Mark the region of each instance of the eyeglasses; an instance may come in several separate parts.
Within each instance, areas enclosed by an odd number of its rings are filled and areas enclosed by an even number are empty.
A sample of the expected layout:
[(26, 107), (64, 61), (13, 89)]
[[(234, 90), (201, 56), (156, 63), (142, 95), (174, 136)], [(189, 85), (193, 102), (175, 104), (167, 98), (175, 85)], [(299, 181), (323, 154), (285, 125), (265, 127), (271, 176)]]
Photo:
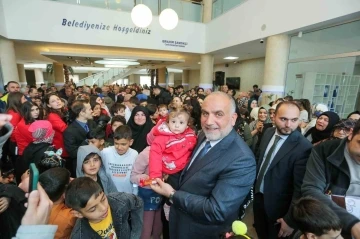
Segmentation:
[(350, 133), (351, 129), (349, 128), (341, 127), (337, 127), (336, 130), (340, 131), (344, 131), (346, 133)]

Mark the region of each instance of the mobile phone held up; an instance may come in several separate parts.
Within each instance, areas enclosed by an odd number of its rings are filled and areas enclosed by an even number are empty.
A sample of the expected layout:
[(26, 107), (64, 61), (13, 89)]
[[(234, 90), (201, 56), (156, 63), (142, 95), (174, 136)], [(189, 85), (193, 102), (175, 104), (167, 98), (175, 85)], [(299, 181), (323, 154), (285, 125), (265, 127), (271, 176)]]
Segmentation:
[(29, 193), (33, 191), (33, 190), (37, 190), (37, 186), (39, 178), (39, 172), (35, 164), (33, 163), (31, 163), (29, 169), (30, 176), (29, 177)]

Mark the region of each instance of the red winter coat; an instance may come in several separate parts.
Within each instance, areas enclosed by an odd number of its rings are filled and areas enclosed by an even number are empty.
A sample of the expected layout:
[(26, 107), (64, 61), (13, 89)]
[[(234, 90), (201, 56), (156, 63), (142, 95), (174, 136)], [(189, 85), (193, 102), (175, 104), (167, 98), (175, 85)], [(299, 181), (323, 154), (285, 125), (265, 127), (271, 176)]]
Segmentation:
[(67, 157), (69, 156), (65, 149), (63, 137), (63, 133), (66, 129), (67, 128), (67, 124), (63, 121), (59, 115), (55, 113), (49, 113), (48, 118), (47, 120), (51, 123), (55, 133), (53, 141), (53, 144), (57, 150), (61, 148), (63, 150), (62, 157)]
[(33, 138), (31, 133), (28, 130), (31, 124), (25, 124), (25, 120), (24, 119), (20, 119), (22, 120), (17, 124), (17, 126), (14, 131), (13, 134), (15, 138), (18, 149), (18, 155), (23, 155), (23, 152), (26, 147), (31, 143), (33, 142)]
[(184, 169), (190, 159), (193, 150), (196, 145), (197, 139), (195, 133), (192, 129), (188, 128), (181, 134), (175, 134), (170, 131), (165, 121), (154, 127), (151, 132), (155, 137), (154, 141), (152, 142), (150, 150), (149, 167), (149, 174), (150, 178), (162, 178), (163, 173), (166, 174), (174, 174)]
[[(7, 115), (8, 114), (12, 115), (12, 120), (11, 118), (10, 122), (15, 130), (17, 126), (17, 125), (20, 121), (22, 117), (21, 117), (20, 113), (18, 113), (10, 109), (10, 110), (7, 111)], [(14, 134), (14, 130), (10, 138), (12, 142), (16, 142), (15, 136)]]

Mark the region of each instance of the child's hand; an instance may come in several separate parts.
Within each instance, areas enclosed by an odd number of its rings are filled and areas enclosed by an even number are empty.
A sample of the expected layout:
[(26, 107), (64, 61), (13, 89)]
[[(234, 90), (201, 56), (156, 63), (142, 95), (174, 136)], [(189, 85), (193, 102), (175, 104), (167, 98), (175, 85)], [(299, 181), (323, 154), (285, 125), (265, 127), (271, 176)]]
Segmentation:
[(164, 174), (163, 177), (163, 181), (167, 181), (167, 180), (169, 176), (168, 174)]

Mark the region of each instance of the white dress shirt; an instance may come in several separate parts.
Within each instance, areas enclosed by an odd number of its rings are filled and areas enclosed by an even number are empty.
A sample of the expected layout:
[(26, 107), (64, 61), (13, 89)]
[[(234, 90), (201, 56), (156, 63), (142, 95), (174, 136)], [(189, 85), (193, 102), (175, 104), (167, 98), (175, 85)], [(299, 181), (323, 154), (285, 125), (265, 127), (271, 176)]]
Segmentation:
[[(275, 134), (274, 134), (269, 142), (269, 143), (264, 154), (263, 160), (259, 172), (263, 166), (263, 162), (264, 163), (268, 153), (273, 144), (275, 140), (275, 136), (280, 136), (280, 139), (277, 144), (276, 147), (272, 153), (272, 155), (269, 163), (267, 167), (264, 175), (267, 175), (266, 174), (268, 169), (272, 162), (274, 157), (283, 144), (285, 142), (289, 135), (280, 135), (276, 128)], [(260, 186), (260, 192), (263, 193), (264, 189), (264, 182), (265, 176), (264, 177)]]

